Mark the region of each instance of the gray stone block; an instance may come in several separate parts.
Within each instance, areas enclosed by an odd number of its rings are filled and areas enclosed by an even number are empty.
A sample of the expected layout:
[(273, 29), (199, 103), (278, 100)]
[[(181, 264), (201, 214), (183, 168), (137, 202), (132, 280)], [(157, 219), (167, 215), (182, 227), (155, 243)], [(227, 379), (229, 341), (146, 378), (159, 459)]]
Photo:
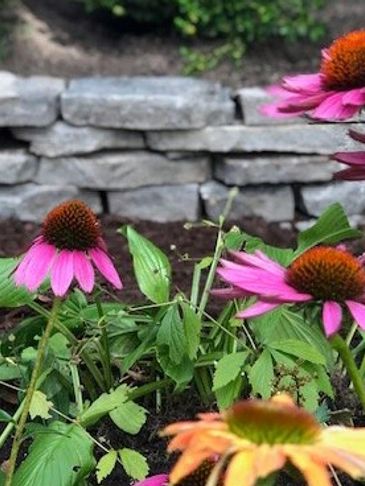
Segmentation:
[(235, 96), (238, 103), (239, 104), (245, 125), (282, 125), (303, 124), (308, 123), (308, 120), (304, 117), (281, 118), (281, 119), (269, 117), (261, 113), (260, 108), (264, 105), (273, 102), (273, 97), (262, 88), (256, 87), (250, 87), (246, 88), (243, 88), (237, 91)]
[(110, 212), (114, 214), (129, 218), (159, 222), (186, 221), (195, 221), (200, 218), (199, 186), (196, 184), (187, 184), (185, 185), (157, 186), (140, 188), (122, 192), (109, 192), (108, 196)]
[(29, 153), (26, 149), (6, 149), (0, 150), (0, 184), (13, 184), (31, 181), (35, 176), (37, 168), (37, 158)]
[(60, 121), (59, 121), (49, 127), (43, 128), (17, 128), (12, 130), (14, 136), (19, 139), (31, 142), (30, 151), (35, 154), (49, 157), (53, 157), (89, 153), (104, 149), (140, 149), (144, 148), (144, 141), (142, 133), (124, 130), (119, 130), (88, 127), (76, 127)]
[(199, 128), (209, 125), (219, 125), (232, 123), (234, 119), (235, 106), (228, 89), (209, 81), (180, 77), (121, 77), (119, 78), (93, 78), (75, 79), (71, 81), (68, 89), (63, 93), (61, 102), (62, 112), (64, 119), (75, 125), (91, 125), (105, 127), (122, 128), (146, 130), (155, 129), (182, 129)]
[[(294, 215), (294, 197), (290, 187), (284, 186), (272, 188), (263, 186), (256, 188), (242, 188), (233, 202), (231, 211), (229, 215), (229, 219), (234, 220), (238, 220), (244, 217), (261, 217), (270, 222), (284, 221), (293, 219)], [(204, 205), (208, 217), (216, 221), (223, 212), (229, 193), (229, 188), (217, 182), (211, 181), (201, 186), (201, 195)]]
[(75, 185), (82, 188), (103, 189), (129, 189), (144, 186), (170, 184), (180, 184), (206, 181), (210, 176), (211, 171), (208, 157), (200, 157), (189, 156), (180, 160), (171, 161), (165, 156), (142, 151), (121, 152), (98, 154), (84, 157), (42, 158), (36, 181), (41, 184)]
[(8, 72), (0, 71), (0, 126), (12, 127), (25, 126), (46, 126), (54, 122), (59, 113), (59, 97), (61, 93), (65, 88), (65, 81), (61, 79), (44, 76), (34, 76), (27, 78), (20, 77)]
[(166, 151), (181, 151), (179, 150), (218, 152), (224, 153), (235, 152), (272, 152), (318, 154), (331, 154), (336, 151), (345, 149), (349, 150), (364, 149), (364, 145), (350, 139), (347, 134), (349, 128), (359, 129), (362, 125), (354, 124), (305, 124), (307, 125), (275, 126), (232, 126), (210, 127), (200, 130), (176, 131), (153, 131), (146, 134), (148, 147), (155, 150)]
[(80, 191), (78, 188), (70, 186), (66, 187), (56, 186), (41, 186), (30, 183), (11, 188), (9, 187), (0, 186), (0, 217), (5, 218), (12, 217), (24, 221), (41, 222), (49, 211), (55, 206), (60, 203), (67, 200), (76, 198), (84, 201), (97, 213), (102, 213), (102, 208), (101, 201), (98, 193), (89, 191)]
[(338, 202), (343, 206), (348, 216), (365, 214), (365, 186), (362, 182), (354, 181), (343, 181), (330, 184), (303, 186), (301, 192), (304, 204), (309, 214), (313, 216), (318, 216), (331, 204)]
[(239, 157), (222, 157), (217, 163), (215, 169), (215, 174), (216, 178), (229, 185), (236, 185), (261, 184), (265, 183), (276, 184), (291, 182), (319, 182), (330, 181), (334, 173), (344, 167), (336, 161), (329, 161), (327, 156), (303, 155), (268, 155), (262, 156), (248, 155)]

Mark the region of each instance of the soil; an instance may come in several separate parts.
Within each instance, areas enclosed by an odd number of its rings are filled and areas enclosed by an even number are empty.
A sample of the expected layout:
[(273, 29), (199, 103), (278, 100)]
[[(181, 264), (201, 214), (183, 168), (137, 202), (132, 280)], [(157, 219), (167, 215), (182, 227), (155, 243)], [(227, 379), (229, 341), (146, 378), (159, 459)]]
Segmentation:
[[(40, 74), (69, 77), (92, 75), (180, 75), (184, 66), (178, 49), (184, 44), (207, 53), (216, 46), (217, 42), (202, 40), (189, 41), (171, 33), (168, 25), (158, 33), (148, 32), (134, 32), (99, 13), (88, 17), (84, 13), (82, 6), (73, 0), (23, 0), (15, 10), (2, 13), (12, 21), (16, 20), (16, 28), (8, 40), (4, 58), (0, 63), (0, 69), (8, 70), (25, 75)], [(247, 54), (242, 67), (238, 68), (227, 60), (211, 71), (203, 73), (202, 77), (217, 81), (236, 88), (243, 86), (266, 85), (276, 81), (285, 73), (308, 72), (318, 69), (319, 48), (328, 44), (334, 37), (357, 28), (363, 28), (364, 7), (363, 2), (356, 0), (328, 0), (320, 15), (327, 27), (327, 34), (318, 44), (306, 42), (290, 43), (272, 42), (268, 45), (253, 46)]]

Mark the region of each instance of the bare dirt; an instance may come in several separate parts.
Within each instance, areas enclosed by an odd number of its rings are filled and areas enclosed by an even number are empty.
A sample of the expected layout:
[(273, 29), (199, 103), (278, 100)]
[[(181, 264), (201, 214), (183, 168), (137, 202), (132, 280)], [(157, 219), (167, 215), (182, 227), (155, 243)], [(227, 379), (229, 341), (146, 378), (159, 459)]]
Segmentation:
[[(193, 46), (206, 52), (215, 47), (217, 43), (204, 40), (189, 41), (175, 36), (167, 27), (157, 33), (147, 32), (132, 33), (121, 30), (120, 24), (112, 23), (100, 14), (89, 17), (85, 16), (83, 9), (77, 2), (70, 0), (24, 0), (13, 13), (9, 12), (7, 16), (16, 18), (17, 27), (9, 40), (6, 57), (0, 62), (0, 68), (26, 75), (41, 73), (51, 75), (69, 77), (92, 75), (176, 75), (182, 73), (183, 63), (178, 50), (183, 45)], [(233, 87), (270, 84), (286, 73), (314, 71), (318, 66), (319, 49), (336, 36), (356, 28), (362, 28), (365, 10), (364, 2), (355, 0), (328, 0), (327, 5), (320, 14), (327, 26), (327, 36), (318, 44), (303, 42), (285, 45), (280, 42), (272, 42), (268, 45), (254, 46), (247, 55), (240, 69), (227, 60), (211, 71), (202, 74), (202, 77), (220, 81)]]

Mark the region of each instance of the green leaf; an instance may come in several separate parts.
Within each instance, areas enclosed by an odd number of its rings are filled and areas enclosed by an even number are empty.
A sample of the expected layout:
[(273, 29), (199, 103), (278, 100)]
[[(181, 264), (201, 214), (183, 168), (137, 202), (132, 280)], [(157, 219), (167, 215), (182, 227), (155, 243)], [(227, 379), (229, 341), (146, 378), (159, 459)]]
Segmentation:
[(347, 217), (343, 208), (339, 203), (335, 203), (327, 208), (314, 225), (310, 228), (300, 233), (298, 239), (298, 246), (295, 252), (295, 258), (310, 248), (319, 244), (335, 244), (347, 239), (359, 238), (362, 234), (361, 231), (351, 228)]
[(181, 303), (181, 307), (183, 311), (183, 319), (184, 331), (186, 343), (186, 351), (190, 359), (194, 360), (197, 356), (197, 352), (199, 347), (200, 341), (200, 336), (202, 324), (200, 319), (191, 307), (186, 303)]
[(12, 416), (10, 415), (5, 411), (1, 409), (0, 410), (0, 423), (4, 422), (7, 423), (12, 422), (13, 420)]
[(12, 274), (19, 263), (19, 259), (13, 258), (0, 258), (0, 308), (16, 308), (27, 304), (33, 300), (34, 294), (30, 293), (23, 287), (16, 287)]
[(94, 469), (95, 463), (92, 452), (93, 448), (93, 442), (85, 431), (79, 426), (75, 424), (67, 424), (55, 421), (46, 429), (48, 433), (43, 433), (37, 436), (30, 448), (29, 454), (19, 467), (14, 477), (13, 486), (57, 485), (58, 486), (74, 486), (82, 481)]
[(219, 410), (224, 410), (231, 406), (240, 394), (242, 386), (242, 378), (239, 374), (234, 380), (230, 382), (226, 385), (216, 390), (215, 393)]
[(149, 467), (146, 459), (143, 455), (136, 451), (128, 448), (124, 448), (118, 451), (120, 459), (125, 470), (128, 475), (132, 478), (140, 481), (144, 479), (147, 475), (149, 471)]
[(150, 241), (142, 236), (130, 226), (127, 226), (125, 233), (128, 241), (130, 252), (133, 258), (133, 266), (138, 285), (142, 293), (148, 297), (152, 301), (156, 303), (163, 303), (169, 300), (171, 277), (171, 269), (169, 261), (165, 254)]
[(184, 355), (183, 360), (178, 364), (171, 361), (169, 357), (168, 352), (161, 349), (162, 350), (158, 350), (157, 357), (158, 361), (166, 375), (173, 379), (176, 383), (178, 390), (182, 390), (186, 385), (186, 384), (190, 382), (193, 377), (194, 368), (193, 364), (187, 355)]
[(170, 359), (173, 363), (180, 364), (186, 352), (187, 345), (186, 344), (184, 329), (183, 323), (180, 316), (178, 306), (175, 304), (169, 307), (163, 318), (157, 334), (157, 344), (159, 348), (167, 347)]
[(121, 385), (115, 390), (109, 393), (104, 393), (98, 397), (82, 415), (80, 418), (80, 422), (84, 427), (88, 427), (92, 425), (97, 422), (100, 418), (109, 413), (116, 408), (128, 400), (128, 387), (125, 385)]
[(292, 249), (285, 249), (267, 245), (264, 241), (257, 237), (254, 237), (244, 232), (241, 233), (244, 237), (245, 246), (245, 250), (250, 253), (256, 250), (260, 250), (264, 252), (267, 256), (280, 263), (281, 265), (286, 266), (290, 264), (293, 258), (294, 252)]
[(293, 339), (285, 339), (287, 340), (273, 341), (270, 343), (269, 347), (287, 353), (296, 357), (316, 364), (320, 364), (324, 365), (326, 362), (325, 357), (317, 350), (311, 345), (302, 341), (297, 340)]
[(0, 365), (0, 380), (5, 381), (7, 381), (17, 379), (21, 377), (21, 370), (18, 364), (9, 362), (6, 362)]
[(110, 475), (114, 468), (118, 457), (118, 453), (114, 450), (110, 450), (108, 453), (101, 457), (101, 458), (97, 464), (96, 468), (97, 470), (96, 475), (98, 484), (100, 484), (104, 479)]
[(29, 414), (32, 420), (38, 416), (46, 420), (52, 417), (49, 412), (53, 405), (53, 403), (47, 400), (47, 396), (39, 390), (36, 390), (33, 395), (29, 411)]
[(248, 352), (235, 352), (237, 353), (226, 354), (222, 359), (218, 361), (214, 375), (213, 384), (213, 391), (216, 391), (220, 388), (225, 386), (236, 379), (236, 378), (240, 373), (246, 359), (248, 355)]
[(146, 409), (132, 401), (127, 401), (121, 405), (110, 412), (109, 415), (115, 424), (122, 430), (130, 434), (134, 435), (138, 433), (146, 421)]
[(268, 349), (265, 349), (257, 360), (252, 367), (248, 374), (248, 378), (252, 388), (253, 394), (259, 394), (264, 399), (268, 399), (271, 395), (271, 389), (272, 383), (274, 376), (274, 372), (272, 358), (270, 353)]

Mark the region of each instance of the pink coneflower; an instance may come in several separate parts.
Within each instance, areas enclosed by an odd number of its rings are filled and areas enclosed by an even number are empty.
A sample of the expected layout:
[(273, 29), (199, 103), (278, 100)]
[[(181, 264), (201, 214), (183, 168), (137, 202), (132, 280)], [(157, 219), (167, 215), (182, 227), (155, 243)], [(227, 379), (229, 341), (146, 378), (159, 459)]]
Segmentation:
[[(195, 470), (178, 481), (174, 486), (205, 486), (215, 464), (215, 461), (209, 459), (202, 462)], [(170, 482), (170, 478), (169, 475), (164, 474), (160, 475), (157, 475), (137, 483), (135, 486), (169, 486)], [(216, 486), (223, 486), (223, 480), (220, 480)]]
[(217, 271), (222, 278), (233, 287), (229, 290), (219, 289), (214, 291), (215, 295), (220, 295), (226, 297), (236, 297), (240, 292), (242, 296), (257, 296), (258, 300), (255, 304), (237, 314), (238, 318), (247, 318), (259, 316), (284, 304), (314, 301), (323, 303), (322, 318), (326, 335), (329, 336), (337, 332), (341, 326), (343, 305), (347, 307), (355, 320), (361, 328), (365, 331), (365, 271), (358, 259), (344, 249), (322, 246), (308, 250), (300, 256), (287, 268), (283, 267), (270, 259), (260, 251), (250, 254), (243, 252), (231, 252), (235, 261), (221, 260), (222, 265)]
[(142, 481), (135, 484), (134, 486), (168, 486), (168, 482), (169, 478), (167, 474), (160, 474), (162, 475), (157, 475), (146, 479)]
[[(365, 151), (353, 151), (351, 152), (338, 152), (333, 155), (332, 158), (351, 167), (340, 171), (334, 174), (334, 178), (338, 179), (355, 181), (358, 180), (365, 180)], [(349, 130), (349, 136), (353, 139), (360, 142), (365, 143), (365, 135), (357, 132), (353, 130)]]
[(323, 120), (344, 120), (350, 118), (360, 111), (365, 104), (365, 30), (359, 30), (347, 34), (335, 40), (328, 49), (323, 49), (320, 71), (316, 73), (284, 77), (280, 86), (273, 86), (267, 90), (280, 98), (276, 103), (267, 105), (262, 108), (263, 113), (269, 116), (281, 118), (299, 115), (306, 113), (314, 119)]
[(33, 242), (31, 246), (24, 256), (14, 274), (15, 281), (18, 286), (24, 285), (31, 292), (35, 291), (49, 275), (52, 289), (56, 296), (64, 296), (68, 290), (74, 277), (84, 292), (92, 292), (95, 280), (93, 263), (103, 276), (118, 289), (122, 289), (122, 283), (106, 250), (106, 246), (102, 238), (100, 225), (94, 213), (84, 202), (77, 200), (71, 200), (57, 206), (47, 215), (42, 227), (42, 233)]

